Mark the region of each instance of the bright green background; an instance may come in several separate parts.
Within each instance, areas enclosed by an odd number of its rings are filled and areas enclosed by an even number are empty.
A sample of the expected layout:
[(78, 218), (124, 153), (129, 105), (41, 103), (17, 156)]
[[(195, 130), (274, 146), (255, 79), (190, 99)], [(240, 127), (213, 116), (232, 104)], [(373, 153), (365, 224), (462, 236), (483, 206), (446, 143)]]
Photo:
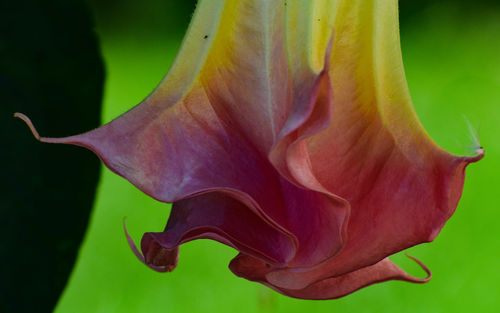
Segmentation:
[[(329, 301), (304, 301), (284, 297), (262, 286), (236, 277), (226, 267), (236, 251), (205, 239), (182, 245), (179, 265), (173, 273), (161, 274), (152, 271), (137, 261), (127, 245), (121, 225), (123, 216), (127, 216), (129, 230), (138, 243), (144, 231), (162, 231), (169, 214), (169, 205), (156, 202), (144, 195), (125, 180), (104, 169), (91, 222), (74, 272), (55, 312), (149, 312), (433, 312), (495, 312), (500, 305), (499, 207), (497, 198), (500, 194), (498, 179), (500, 172), (500, 10), (466, 11), (443, 5), (429, 7), (405, 23), (402, 32), (403, 52), (409, 85), (417, 111), (427, 130), (440, 145), (455, 153), (470, 152), (471, 139), (463, 114), (480, 130), (481, 143), (486, 149), (486, 159), (469, 167), (463, 196), (456, 213), (433, 243), (411, 248), (409, 252), (420, 259), (432, 269), (434, 277), (427, 285), (416, 285), (400, 282), (390, 282), (369, 287), (342, 299)], [(156, 85), (163, 76), (176, 53), (181, 37), (178, 33), (144, 31), (153, 24), (131, 19), (122, 30), (114, 29), (97, 13), (97, 23), (108, 74), (102, 122), (109, 121), (142, 100)], [(415, 275), (425, 275), (413, 264), (399, 254), (392, 259)]]

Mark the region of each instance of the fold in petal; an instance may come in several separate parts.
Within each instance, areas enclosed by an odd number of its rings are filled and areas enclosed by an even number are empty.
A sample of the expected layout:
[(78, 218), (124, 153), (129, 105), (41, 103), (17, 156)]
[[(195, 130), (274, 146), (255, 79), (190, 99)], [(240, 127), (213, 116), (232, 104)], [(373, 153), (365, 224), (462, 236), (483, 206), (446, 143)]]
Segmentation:
[[(338, 215), (337, 203), (322, 195), (301, 189), (283, 180), (281, 185), (287, 216), (281, 225), (292, 234), (283, 233), (266, 224), (258, 216), (249, 213), (248, 207), (242, 201), (238, 201), (233, 197), (225, 197), (218, 192), (207, 193), (183, 200), (175, 202), (166, 228), (163, 233), (148, 233), (144, 236), (150, 238), (162, 247), (169, 250), (173, 249), (181, 244), (194, 239), (207, 238), (212, 239), (233, 247), (242, 252), (253, 256), (276, 267), (284, 266), (305, 267), (314, 266), (336, 254), (342, 248), (342, 241), (338, 240), (343, 221)], [(145, 256), (149, 253), (147, 245), (143, 252)]]
[(387, 258), (384, 259), (370, 266), (364, 267), (340, 276), (323, 279), (301, 289), (295, 290), (281, 288), (270, 283), (266, 278), (269, 268), (266, 264), (259, 261), (251, 257), (240, 254), (231, 261), (230, 268), (236, 276), (240, 276), (246, 279), (259, 282), (285, 295), (296, 298), (316, 300), (333, 299), (340, 298), (364, 287), (377, 283), (393, 280), (398, 280), (416, 283), (424, 283), (430, 280), (431, 274), (428, 268), (415, 258), (410, 257), (420, 265), (427, 273), (427, 278), (417, 278), (408, 274)]
[[(295, 242), (290, 239), (288, 234), (282, 232), (268, 224), (259, 216), (248, 209), (242, 200), (238, 200), (238, 195), (232, 195), (218, 191), (203, 194), (175, 202), (172, 209), (167, 225), (163, 233), (146, 233), (142, 239), (143, 243), (145, 239), (152, 240), (165, 249), (173, 249), (186, 242), (194, 239), (207, 238), (221, 242), (247, 254), (253, 255), (266, 262), (276, 264), (284, 264), (293, 257), (296, 247)], [(149, 253), (150, 245), (143, 246), (142, 251), (145, 256)], [(252, 231), (256, 229), (260, 231)]]
[(148, 252), (143, 256), (135, 244), (133, 239), (128, 232), (124, 217), (123, 222), (123, 226), (126, 238), (129, 245), (131, 249), (138, 259), (152, 269), (158, 272), (169, 272), (173, 270), (176, 266), (178, 261), (178, 257), (179, 249), (177, 248), (169, 250), (161, 247), (150, 241), (143, 245), (148, 247), (141, 249)]

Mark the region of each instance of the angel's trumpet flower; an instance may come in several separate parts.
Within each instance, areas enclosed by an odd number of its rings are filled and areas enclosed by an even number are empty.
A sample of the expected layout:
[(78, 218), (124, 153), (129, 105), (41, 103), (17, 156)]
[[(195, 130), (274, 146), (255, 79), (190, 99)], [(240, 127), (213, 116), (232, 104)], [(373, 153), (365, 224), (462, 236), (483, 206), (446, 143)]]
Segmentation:
[(338, 298), (370, 284), (394, 279), (420, 283), (430, 278), (422, 278), (411, 277), (388, 259), (390, 255), (420, 243), (432, 241), (455, 210), (462, 191), (465, 167), (483, 156), (482, 149), (476, 157), (454, 156), (439, 148), (425, 132), (413, 109), (404, 74), (399, 39), (397, 0), (313, 0), (200, 0), (182, 47), (169, 72), (154, 92), (136, 107), (102, 127), (80, 135), (61, 138), (37, 138), (44, 142), (80, 145), (94, 151), (109, 168), (155, 199), (174, 204), (164, 232), (144, 234), (140, 253), (129, 237), (132, 247), (142, 262), (159, 271), (172, 271), (177, 263), (179, 245), (194, 239), (209, 238), (230, 246), (241, 252), (229, 265), (236, 275), (262, 283), (286, 295), (308, 299)]

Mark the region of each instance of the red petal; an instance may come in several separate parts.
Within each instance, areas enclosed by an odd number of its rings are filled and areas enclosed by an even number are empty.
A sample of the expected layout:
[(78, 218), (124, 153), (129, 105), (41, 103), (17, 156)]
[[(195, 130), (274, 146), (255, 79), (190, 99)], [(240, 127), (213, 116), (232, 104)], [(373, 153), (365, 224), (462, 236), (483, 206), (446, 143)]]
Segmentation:
[(308, 160), (313, 173), (304, 172), (330, 192), (348, 200), (351, 206), (346, 245), (340, 254), (320, 269), (298, 273), (284, 269), (269, 273), (266, 278), (275, 285), (285, 288), (299, 289), (329, 277), (335, 277), (376, 263), (394, 253), (420, 243), (432, 241), (453, 213), (461, 195), (466, 165), (483, 157), (460, 157), (451, 155), (438, 147), (423, 130), (412, 107), (404, 75), (399, 45), (397, 7), (393, 1), (377, 1), (368, 6), (362, 1), (345, 2), (340, 5), (336, 22), (336, 31), (330, 70), (334, 95), (332, 120), (327, 129), (308, 138), (307, 146), (297, 158)]
[(269, 267), (264, 263), (251, 257), (240, 254), (231, 261), (230, 268), (235, 275), (254, 281), (259, 282), (287, 296), (303, 299), (313, 299), (317, 300), (324, 299), (333, 299), (342, 297), (362, 288), (373, 284), (393, 280), (399, 280), (416, 283), (424, 283), (430, 280), (431, 274), (428, 268), (415, 258), (410, 257), (418, 263), (429, 275), (425, 278), (417, 278), (410, 275), (405, 272), (387, 258), (384, 259), (373, 265), (358, 269), (340, 276), (324, 279), (314, 283), (301, 289), (285, 289), (274, 285), (266, 279), (266, 275), (269, 271)]

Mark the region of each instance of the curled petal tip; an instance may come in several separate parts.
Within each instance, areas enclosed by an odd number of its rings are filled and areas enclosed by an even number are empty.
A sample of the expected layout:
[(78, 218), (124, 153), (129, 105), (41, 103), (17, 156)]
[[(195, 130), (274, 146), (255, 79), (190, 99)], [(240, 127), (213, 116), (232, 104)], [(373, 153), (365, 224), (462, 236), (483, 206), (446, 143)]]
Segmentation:
[(130, 235), (127, 229), (126, 224), (126, 217), (124, 217), (123, 220), (123, 226), (126, 238), (129, 245), (132, 251), (136, 256), (139, 260), (150, 268), (158, 272), (169, 272), (173, 270), (173, 268), (169, 268), (168, 266), (165, 267), (152, 265), (147, 263), (144, 257), (137, 247), (133, 239)]
[(159, 242), (154, 233), (145, 233), (141, 241), (141, 249), (143, 253), (145, 261), (145, 264), (155, 270), (157, 268), (161, 268), (163, 272), (169, 272), (173, 271), (176, 267), (178, 263), (179, 250), (178, 247), (174, 247), (171, 249), (166, 248)]
[(30, 118), (23, 114), (18, 112), (15, 112), (13, 116), (22, 120), (26, 123), (33, 135), (38, 141), (46, 143), (71, 143), (70, 138), (73, 138), (71, 137), (61, 138), (57, 138), (41, 137), (30, 119)]
[(145, 263), (144, 257), (143, 257), (141, 253), (138, 249), (133, 239), (130, 235), (127, 229), (126, 222), (126, 217), (123, 217), (123, 227), (126, 238), (128, 243), (130, 247), (133, 252), (141, 262)]
[(13, 116), (22, 120), (27, 124), (31, 131), (33, 135), (38, 141), (42, 141), (42, 139), (31, 121), (27, 116), (21, 113), (17, 112), (13, 114)]
[(418, 278), (408, 275), (411, 278), (410, 281), (416, 283), (424, 283), (428, 282), (432, 278), (432, 274), (429, 268), (422, 262), (416, 258), (412, 256), (407, 253), (405, 253), (406, 256), (416, 262), (427, 274), (428, 275), (424, 278)]

